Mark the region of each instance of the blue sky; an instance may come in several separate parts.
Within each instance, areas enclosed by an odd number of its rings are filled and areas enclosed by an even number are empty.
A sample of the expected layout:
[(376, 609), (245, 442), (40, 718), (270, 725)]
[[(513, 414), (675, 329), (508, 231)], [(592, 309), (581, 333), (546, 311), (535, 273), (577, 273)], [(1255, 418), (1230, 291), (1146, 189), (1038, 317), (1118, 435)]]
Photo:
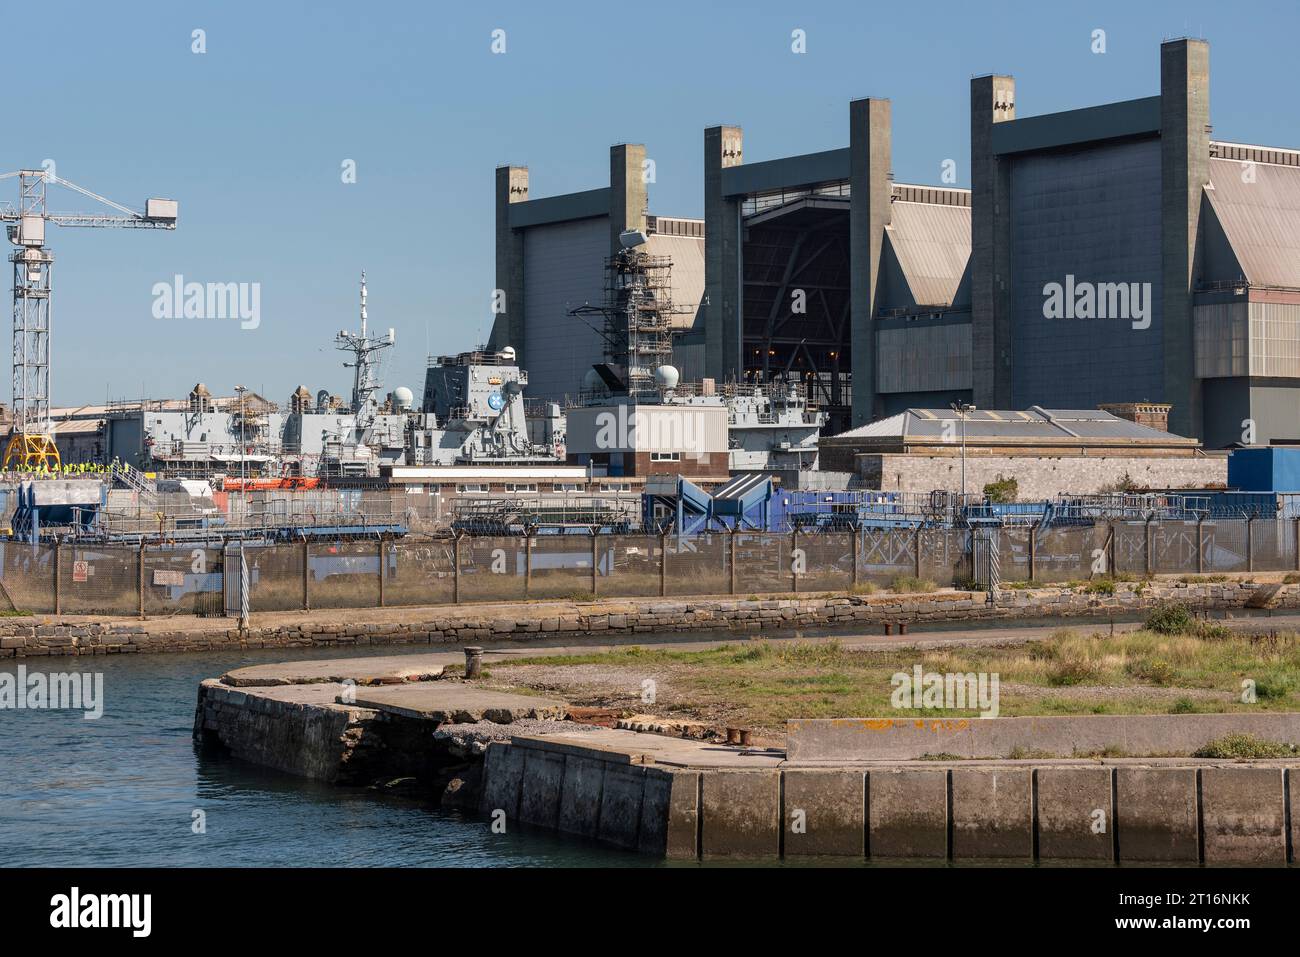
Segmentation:
[[(938, 182), (943, 159), (956, 159), (959, 185), (968, 185), (968, 79), (990, 71), (1015, 75), (1019, 116), (1156, 94), (1159, 80), (1158, 43), (1167, 36), (1196, 35), (1210, 39), (1214, 137), (1300, 147), (1294, 44), (1300, 17), (1296, 3), (881, 3), (857, 2), (445, 3), (235, 2), (52, 3), (41, 6), (37, 42), (18, 42), (16, 4), (3, 2), (9, 118), (0, 141), (0, 173), (53, 160), (59, 175), (132, 207), (155, 195), (180, 200), (180, 226), (176, 232), (52, 229), (48, 244), (55, 253), (53, 404), (183, 394), (199, 379), (221, 395), (240, 383), (282, 402), (298, 383), (346, 395), (351, 381), (330, 341), (338, 329), (355, 325), (358, 273), (368, 270), (372, 322), (399, 335), (385, 385), (421, 388), (425, 355), (468, 349), (488, 334), (493, 273), (493, 168), (502, 163), (529, 164), (534, 198), (606, 184), (610, 144), (642, 141), (656, 164), (652, 213), (702, 215), (702, 129), (721, 122), (744, 126), (746, 161), (845, 146), (850, 98), (881, 95), (893, 99), (895, 177), (902, 182)], [(152, 286), (180, 273), (189, 281), (261, 283), (261, 326), (247, 331), (234, 321), (154, 320)], [(94, 204), (66, 190), (51, 190), (51, 211), (87, 212)], [(16, 78), (33, 80), (31, 109), (18, 104)], [(807, 31), (807, 54), (789, 51), (795, 28)], [(1106, 54), (1090, 52), (1092, 30), (1106, 30)], [(507, 53), (491, 53), (491, 32), (505, 29)], [(207, 53), (190, 52), (194, 29), (206, 30)], [(356, 160), (357, 183), (341, 183), (341, 163)], [(16, 200), (14, 180), (0, 181), (0, 202)]]

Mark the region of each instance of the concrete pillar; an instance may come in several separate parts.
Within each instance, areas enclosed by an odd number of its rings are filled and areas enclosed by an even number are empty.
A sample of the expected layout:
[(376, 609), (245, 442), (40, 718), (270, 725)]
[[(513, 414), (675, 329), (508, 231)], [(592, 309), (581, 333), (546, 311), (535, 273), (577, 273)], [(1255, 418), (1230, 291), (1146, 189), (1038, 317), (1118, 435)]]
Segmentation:
[(1194, 377), (1192, 289), (1199, 273), (1198, 234), (1203, 188), (1209, 181), (1209, 46), (1204, 40), (1180, 39), (1161, 44), (1162, 308), (1165, 401), (1173, 405), (1168, 419), (1170, 432), (1197, 437), (1204, 435), (1200, 384)]
[(503, 310), (495, 315), (489, 343), (489, 348), (500, 349), (508, 345), (514, 347), (521, 365), (525, 355), (523, 234), (509, 226), (510, 204), (527, 201), (529, 192), (529, 172), (527, 167), (501, 166), (496, 169), (495, 184), (496, 223), (495, 280), (497, 292), (494, 299), (503, 294)]
[(1012, 356), (1010, 262), (1009, 162), (994, 155), (992, 141), (994, 124), (1015, 120), (1015, 82), (1011, 76), (991, 75), (971, 79), (971, 163), (972, 247), (970, 263), (972, 311), (972, 379), (974, 404), (982, 408), (1012, 409), (1011, 370)]
[(629, 229), (642, 231), (646, 230), (647, 186), (644, 174), (645, 146), (640, 144), (620, 144), (610, 148), (610, 255), (615, 254), (621, 248), (619, 238), (622, 232)]
[(876, 416), (874, 316), (876, 309), (884, 231), (891, 221), (891, 102), (886, 99), (866, 98), (850, 102), (850, 336), (852, 352), (852, 425), (857, 426), (869, 422)]
[(743, 131), (738, 126), (715, 126), (704, 130), (706, 302), (704, 308), (706, 374), (720, 381), (742, 378), (741, 346), (742, 338), (740, 303), (742, 226), (740, 199), (723, 196), (721, 170), (742, 164), (743, 152)]

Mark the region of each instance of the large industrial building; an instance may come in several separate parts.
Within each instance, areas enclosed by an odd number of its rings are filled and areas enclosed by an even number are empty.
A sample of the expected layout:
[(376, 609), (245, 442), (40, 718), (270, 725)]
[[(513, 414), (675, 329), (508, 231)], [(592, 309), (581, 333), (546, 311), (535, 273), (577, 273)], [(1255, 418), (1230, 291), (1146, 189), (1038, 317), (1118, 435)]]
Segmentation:
[(685, 304), (673, 355), (686, 380), (708, 376), (719, 382), (798, 382), (827, 416), (829, 434), (914, 408), (943, 408), (959, 400), (987, 408), (1095, 408), (1104, 403), (1170, 403), (1170, 429), (1213, 446), (1300, 442), (1300, 151), (1212, 140), (1208, 42), (1182, 38), (1161, 44), (1158, 95), (1061, 113), (1017, 118), (1015, 80), (999, 74), (971, 80), (971, 189), (893, 182), (890, 101), (871, 98), (849, 103), (848, 147), (746, 164), (740, 126), (704, 130), (704, 221), (647, 217), (642, 146), (614, 147), (609, 187), (544, 199), (530, 198), (526, 168), (502, 167), (497, 174), (497, 285), (505, 293), (492, 342), (515, 347), (541, 397), (574, 392), (602, 350), (599, 337), (570, 313), (574, 306), (599, 299), (603, 265), (624, 229), (644, 229), (673, 262), (673, 300)]

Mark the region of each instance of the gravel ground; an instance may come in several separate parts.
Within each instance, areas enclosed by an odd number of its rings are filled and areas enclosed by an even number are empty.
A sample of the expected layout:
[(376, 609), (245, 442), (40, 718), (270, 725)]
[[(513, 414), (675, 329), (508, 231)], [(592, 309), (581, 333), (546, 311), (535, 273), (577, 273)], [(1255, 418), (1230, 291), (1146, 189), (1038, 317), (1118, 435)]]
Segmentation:
[(588, 727), (574, 722), (538, 719), (522, 719), (508, 724), (499, 724), (489, 721), (441, 725), (434, 733), (435, 740), (446, 741), (454, 754), (469, 755), (482, 754), (490, 741), (507, 740), (514, 734), (579, 733)]

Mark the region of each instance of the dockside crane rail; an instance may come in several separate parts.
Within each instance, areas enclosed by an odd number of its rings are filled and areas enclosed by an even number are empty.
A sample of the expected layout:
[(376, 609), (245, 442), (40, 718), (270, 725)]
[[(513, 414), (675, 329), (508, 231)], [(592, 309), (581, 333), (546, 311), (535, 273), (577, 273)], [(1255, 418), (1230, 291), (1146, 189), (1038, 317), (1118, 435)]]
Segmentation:
[[(12, 403), (13, 426), (0, 463), (0, 468), (57, 468), (61, 461), (53, 438), (50, 410), (51, 303), (53, 254), (45, 247), (45, 227), (48, 222), (61, 227), (106, 228), (176, 229), (179, 205), (172, 199), (148, 198), (144, 213), (129, 208), (44, 170), (27, 169), (0, 174), (0, 180), (18, 179), (19, 203), (0, 205), (0, 222), (5, 223), (9, 241), (18, 247), (8, 258), (13, 265), (13, 336)], [(60, 185), (111, 208), (115, 213), (49, 213), (46, 200), (47, 185)]]

